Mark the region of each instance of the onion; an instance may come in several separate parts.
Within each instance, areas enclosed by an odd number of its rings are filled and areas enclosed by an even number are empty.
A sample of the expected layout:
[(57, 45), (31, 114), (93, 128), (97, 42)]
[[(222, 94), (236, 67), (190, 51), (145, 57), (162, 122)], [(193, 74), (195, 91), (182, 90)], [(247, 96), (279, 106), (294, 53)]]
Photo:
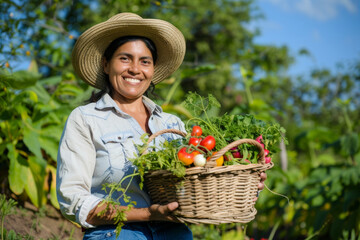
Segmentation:
[(195, 156), (194, 159), (194, 165), (198, 167), (202, 167), (205, 166), (206, 162), (206, 158), (203, 156), (205, 155), (199, 154)]

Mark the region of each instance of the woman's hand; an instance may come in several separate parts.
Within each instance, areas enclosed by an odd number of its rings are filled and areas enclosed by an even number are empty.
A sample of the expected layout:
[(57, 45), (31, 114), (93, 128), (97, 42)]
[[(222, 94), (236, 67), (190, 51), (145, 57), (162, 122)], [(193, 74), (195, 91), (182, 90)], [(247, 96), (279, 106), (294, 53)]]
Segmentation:
[(152, 221), (168, 221), (179, 222), (175, 217), (171, 215), (171, 211), (172, 212), (178, 208), (179, 204), (176, 202), (171, 202), (170, 204), (164, 205), (154, 204), (149, 207), (149, 211), (150, 215), (149, 220)]
[(258, 198), (258, 196), (261, 190), (262, 191), (264, 188), (264, 181), (266, 180), (267, 176), (265, 172), (261, 172), (260, 177), (260, 183), (258, 185), (258, 191), (257, 195), (254, 199), (255, 202)]
[(180, 205), (176, 202), (173, 202), (166, 205), (153, 204), (148, 208), (132, 208), (131, 210), (127, 210), (127, 207), (123, 206), (116, 206), (110, 205), (106, 213), (99, 216), (99, 213), (107, 207), (107, 205), (99, 203), (96, 207), (89, 212), (86, 222), (95, 226), (102, 225), (106, 225), (115, 224), (115, 220), (117, 213), (115, 207), (125, 211), (126, 217), (128, 222), (149, 221), (166, 221), (179, 222), (175, 217), (170, 214)]

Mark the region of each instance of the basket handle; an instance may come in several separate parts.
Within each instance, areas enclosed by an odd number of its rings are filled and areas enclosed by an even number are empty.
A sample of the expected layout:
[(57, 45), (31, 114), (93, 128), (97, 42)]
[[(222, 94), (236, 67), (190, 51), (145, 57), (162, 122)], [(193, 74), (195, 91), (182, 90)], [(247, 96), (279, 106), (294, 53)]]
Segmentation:
[(206, 164), (206, 167), (212, 167), (216, 166), (216, 159), (220, 158), (222, 156), (228, 151), (233, 148), (236, 147), (241, 144), (247, 143), (257, 147), (259, 151), (258, 162), (259, 162), (264, 165), (265, 163), (265, 155), (263, 147), (260, 144), (260, 143), (255, 140), (251, 139), (239, 139), (241, 140), (237, 140), (229, 144), (220, 150), (212, 156)]
[[(184, 137), (186, 136), (186, 133), (176, 129), (163, 129), (165, 130), (161, 130), (155, 133), (150, 136), (147, 142), (147, 145), (149, 145), (156, 137), (166, 133), (172, 133), (177, 134)], [(148, 152), (147, 148), (141, 155), (143, 155), (147, 153)]]

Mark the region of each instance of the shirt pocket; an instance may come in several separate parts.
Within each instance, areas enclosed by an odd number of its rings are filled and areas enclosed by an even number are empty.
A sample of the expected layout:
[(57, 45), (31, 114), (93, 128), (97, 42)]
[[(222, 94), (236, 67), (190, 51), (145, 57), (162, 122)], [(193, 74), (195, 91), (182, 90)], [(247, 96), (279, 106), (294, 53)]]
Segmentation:
[(105, 135), (101, 137), (102, 140), (108, 152), (109, 157), (110, 167), (114, 169), (119, 169), (126, 172), (131, 165), (132, 165), (129, 159), (135, 158), (138, 154), (137, 148), (136, 148), (135, 144), (141, 144), (141, 140), (134, 137), (133, 133), (129, 131), (125, 132), (117, 132)]
[(108, 134), (107, 134), (101, 137), (101, 139), (103, 142), (107, 151), (109, 160), (110, 167), (114, 169), (123, 169), (124, 166), (126, 161), (126, 157), (124, 153), (124, 148), (123, 143), (126, 139), (133, 138), (132, 134), (128, 132), (116, 132)]

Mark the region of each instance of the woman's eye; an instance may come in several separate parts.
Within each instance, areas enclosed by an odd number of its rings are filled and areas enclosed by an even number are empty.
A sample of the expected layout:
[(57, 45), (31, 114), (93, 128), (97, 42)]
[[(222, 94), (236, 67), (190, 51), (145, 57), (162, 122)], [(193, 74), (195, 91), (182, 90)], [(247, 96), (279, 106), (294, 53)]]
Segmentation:
[(127, 57), (120, 57), (120, 60), (123, 61), (129, 61), (129, 58)]
[(150, 65), (151, 63), (151, 61), (149, 60), (143, 60), (142, 63), (146, 65)]

